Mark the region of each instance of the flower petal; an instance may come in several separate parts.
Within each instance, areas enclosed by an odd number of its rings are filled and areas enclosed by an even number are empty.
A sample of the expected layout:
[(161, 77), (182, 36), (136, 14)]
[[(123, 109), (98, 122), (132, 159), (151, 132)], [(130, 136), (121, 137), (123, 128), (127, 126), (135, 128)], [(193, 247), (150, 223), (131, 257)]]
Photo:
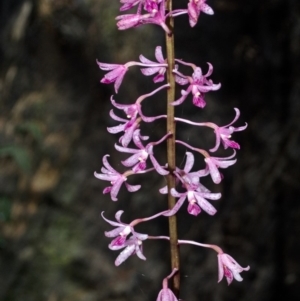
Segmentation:
[(204, 3), (203, 5), (202, 3), (201, 10), (202, 11), (206, 14), (211, 15), (215, 14), (214, 13), (213, 9), (208, 5)]
[(120, 152), (131, 153), (135, 154), (135, 153), (139, 152), (139, 150), (125, 147), (120, 146), (116, 144), (115, 145), (116, 150), (118, 150)]
[(115, 261), (115, 265), (118, 266), (123, 263), (126, 259), (134, 253), (135, 249), (135, 245), (133, 244), (134, 245), (130, 245), (125, 248), (118, 256)]
[(176, 203), (174, 207), (167, 212), (168, 213), (162, 214), (165, 216), (174, 216), (172, 215), (176, 214), (183, 204), (186, 198), (186, 195), (185, 194), (181, 196)]
[(162, 52), (162, 48), (161, 46), (157, 46), (155, 49), (155, 56), (158, 62), (161, 63), (165, 63), (165, 62)]
[(108, 181), (114, 181), (119, 177), (116, 175), (111, 175), (110, 173), (110, 175), (98, 173), (96, 172), (94, 172), (94, 176), (99, 179), (101, 180)]
[(130, 192), (134, 192), (138, 191), (141, 187), (141, 185), (131, 185), (125, 182), (125, 185), (128, 191)]
[(161, 67), (147, 67), (149, 68), (144, 68), (140, 69), (143, 74), (143, 75), (148, 76), (150, 76), (158, 72), (159, 72), (160, 68)]
[[(104, 211), (102, 211), (101, 214), (102, 218), (108, 223), (113, 226), (118, 227), (124, 227), (124, 225), (110, 220), (104, 217)], [(120, 233), (122, 231), (121, 229)]]
[(199, 194), (196, 193), (194, 194), (198, 204), (204, 211), (210, 215), (214, 215), (217, 211), (209, 202), (199, 195)]
[(124, 124), (120, 124), (120, 125), (112, 127), (107, 127), (107, 131), (112, 134), (114, 134), (119, 133), (124, 131), (125, 127), (125, 125)]
[(146, 258), (143, 254), (142, 251), (141, 246), (137, 245), (136, 244), (135, 249), (136, 254), (140, 259), (145, 260), (146, 260)]
[(211, 177), (213, 181), (215, 184), (219, 184), (221, 182), (222, 178), (220, 173), (217, 167), (213, 161), (212, 162), (211, 158), (205, 158), (205, 162), (207, 163)]
[(110, 231), (106, 231), (104, 232), (106, 237), (115, 237), (119, 235), (120, 233), (124, 228), (124, 226), (122, 226), (117, 228), (116, 228)]
[(151, 64), (149, 65), (153, 64), (155, 64), (157, 63), (148, 59), (142, 55), (140, 55), (139, 58), (142, 63), (147, 64)]
[(169, 173), (169, 171), (165, 170), (162, 166), (158, 165), (160, 164), (158, 163), (153, 155), (150, 155), (150, 159), (155, 169), (159, 174), (165, 176), (163, 175), (168, 175)]
[(165, 186), (161, 188), (160, 187), (159, 192), (162, 194), (167, 194), (168, 192), (168, 188), (169, 187)]
[(194, 155), (190, 152), (186, 152), (186, 162), (183, 170), (187, 173), (189, 173), (189, 172), (192, 168), (194, 164)]
[(110, 193), (112, 201), (117, 201), (118, 199), (117, 200), (117, 195), (123, 183), (126, 179), (127, 178), (121, 177), (113, 184), (113, 185)]
[(223, 279), (224, 275), (224, 269), (222, 261), (221, 254), (219, 254), (217, 255), (218, 259), (218, 282), (219, 282)]
[(128, 120), (120, 117), (116, 115), (115, 114), (113, 110), (110, 110), (109, 114), (111, 118), (117, 121), (122, 122), (128, 122)]

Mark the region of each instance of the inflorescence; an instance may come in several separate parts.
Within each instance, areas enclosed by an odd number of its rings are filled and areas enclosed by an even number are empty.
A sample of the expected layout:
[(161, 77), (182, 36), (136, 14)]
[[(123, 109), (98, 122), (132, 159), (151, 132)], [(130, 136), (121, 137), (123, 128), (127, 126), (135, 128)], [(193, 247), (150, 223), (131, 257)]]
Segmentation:
[[(155, 147), (164, 142), (175, 134), (169, 131), (157, 141), (148, 142), (150, 138), (141, 132), (140, 125), (144, 122), (154, 122), (158, 119), (167, 118), (167, 115), (147, 116), (143, 114), (143, 101), (160, 91), (171, 88), (168, 82), (151, 92), (141, 96), (131, 104), (121, 104), (116, 102), (112, 95), (111, 102), (115, 109), (123, 112), (124, 117), (120, 117), (111, 109), (110, 114), (111, 118), (120, 124), (107, 128), (108, 132), (114, 134), (120, 134), (119, 143), (114, 145), (117, 151), (129, 154), (128, 158), (121, 162), (125, 167), (125, 171), (119, 172), (114, 169), (108, 161), (109, 154), (103, 157), (103, 166), (100, 173), (95, 172), (95, 178), (110, 182), (110, 186), (106, 187), (102, 193), (110, 193), (111, 201), (117, 201), (120, 188), (124, 184), (129, 192), (135, 192), (140, 189), (141, 185), (132, 185), (126, 182), (131, 175), (148, 173), (153, 171), (162, 176), (166, 176), (171, 172), (176, 179), (176, 186), (169, 190), (167, 186), (163, 187), (158, 191), (162, 194), (169, 194), (178, 199), (174, 207), (149, 217), (135, 219), (128, 224), (121, 221), (122, 210), (115, 214), (115, 221), (107, 219), (102, 211), (102, 218), (112, 226), (113, 230), (105, 232), (105, 236), (113, 239), (109, 245), (110, 250), (122, 250), (115, 261), (117, 267), (131, 256), (136, 254), (141, 260), (146, 260), (142, 246), (144, 240), (164, 239), (170, 240), (169, 236), (153, 236), (136, 232), (135, 228), (138, 224), (149, 221), (162, 216), (169, 217), (175, 215), (186, 201), (187, 211), (190, 215), (197, 216), (203, 211), (212, 217), (217, 211), (211, 202), (221, 198), (221, 192), (212, 192), (201, 183), (200, 178), (209, 176), (216, 185), (222, 181), (224, 175), (219, 171), (236, 163), (236, 150), (240, 150), (240, 145), (232, 139), (232, 133), (246, 129), (247, 124), (238, 128), (233, 126), (239, 117), (240, 113), (239, 109), (235, 108), (235, 116), (232, 122), (224, 126), (219, 126), (211, 122), (194, 122), (186, 119), (175, 117), (174, 120), (178, 123), (184, 123), (194, 126), (209, 128), (214, 131), (216, 141), (214, 146), (208, 150), (197, 148), (183, 141), (175, 139), (176, 144), (183, 145), (188, 149), (203, 156), (205, 168), (201, 170), (193, 171), (195, 158), (193, 152), (187, 151), (185, 164), (183, 168), (178, 167), (173, 171), (170, 171), (166, 163), (160, 163), (155, 156)], [(166, 11), (166, 0), (121, 0), (120, 12), (136, 8), (136, 13), (126, 14), (116, 17), (118, 29), (123, 30), (148, 24), (155, 24), (161, 26), (168, 36), (173, 34), (166, 21), (170, 17), (188, 14), (190, 26), (195, 27), (201, 12), (211, 15), (215, 14), (205, 0), (188, 0), (187, 8), (170, 11)], [(207, 93), (221, 89), (221, 83), (216, 84), (209, 78), (212, 74), (213, 68), (212, 64), (208, 63), (208, 71), (204, 75), (200, 66), (176, 58), (173, 72), (176, 84), (184, 87), (181, 91), (181, 96), (170, 104), (174, 106), (180, 106), (191, 97), (194, 106), (200, 109), (204, 109), (206, 105), (205, 97)], [(131, 67), (136, 66), (140, 67), (141, 73), (146, 76), (153, 76), (154, 83), (161, 83), (165, 81), (165, 76), (168, 65), (160, 45), (155, 48), (155, 62), (140, 54), (139, 61), (133, 61), (123, 64), (110, 64), (96, 61), (101, 70), (108, 71), (100, 81), (106, 84), (114, 83), (114, 89), (117, 94), (124, 77)], [(235, 279), (242, 282), (241, 271), (249, 271), (249, 267), (242, 268), (233, 258), (216, 245), (204, 244), (193, 241), (183, 240), (178, 240), (178, 244), (190, 244), (211, 249), (217, 252), (218, 266), (218, 281), (220, 282), (224, 276), (229, 284)], [(174, 294), (168, 287), (168, 280), (180, 271), (174, 268), (171, 274), (163, 280), (163, 287), (158, 296), (157, 301), (176, 301), (177, 299)], [(216, 157), (211, 154), (221, 147), (232, 150), (232, 154), (227, 157)], [(184, 75), (180, 70), (180, 66), (190, 67), (190, 73)], [(177, 191), (177, 185), (181, 192)]]

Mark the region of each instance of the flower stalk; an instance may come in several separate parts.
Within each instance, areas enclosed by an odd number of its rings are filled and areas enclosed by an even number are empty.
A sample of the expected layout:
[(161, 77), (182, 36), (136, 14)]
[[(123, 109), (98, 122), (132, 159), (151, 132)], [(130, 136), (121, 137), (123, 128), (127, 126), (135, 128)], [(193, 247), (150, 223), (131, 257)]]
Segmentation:
[[(175, 77), (172, 70), (175, 68), (174, 32), (174, 20), (172, 16), (169, 16), (166, 21), (167, 26), (170, 28), (171, 34), (166, 33), (165, 36), (166, 42), (167, 66), (167, 80), (171, 87), (167, 91), (167, 132), (171, 132), (173, 134), (167, 141), (167, 160), (168, 168), (170, 173), (167, 177), (168, 193), (168, 208), (170, 209), (174, 207), (176, 203), (176, 199), (171, 193), (171, 189), (175, 187), (175, 176), (173, 173), (176, 167), (176, 156), (175, 143), (176, 131), (174, 115), (175, 108), (171, 105), (175, 100)], [(171, 259), (171, 268), (179, 270), (180, 268), (179, 251), (179, 247), (177, 243), (178, 238), (177, 225), (177, 215), (169, 216), (170, 253)], [(172, 279), (173, 281), (173, 289), (174, 293), (178, 298), (180, 287), (180, 274), (176, 273)], [(166, 3), (166, 11), (172, 11), (172, 0), (168, 0)]]

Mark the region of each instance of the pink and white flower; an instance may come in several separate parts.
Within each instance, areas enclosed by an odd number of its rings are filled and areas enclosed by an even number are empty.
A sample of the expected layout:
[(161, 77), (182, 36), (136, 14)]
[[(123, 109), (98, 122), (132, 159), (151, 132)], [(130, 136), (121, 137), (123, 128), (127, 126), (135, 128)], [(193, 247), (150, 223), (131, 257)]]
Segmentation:
[(131, 169), (135, 172), (143, 171), (146, 167), (146, 162), (149, 156), (155, 170), (160, 174), (165, 175), (170, 174), (167, 170), (159, 164), (154, 156), (153, 150), (153, 146), (157, 145), (167, 139), (171, 135), (169, 134), (166, 135), (158, 141), (149, 143), (144, 147), (140, 139), (140, 131), (136, 130), (133, 135), (133, 141), (138, 148), (139, 149), (134, 149), (115, 145), (116, 149), (121, 152), (131, 153), (134, 154), (122, 162), (123, 165), (127, 167), (134, 167)]
[[(164, 216), (171, 216), (177, 213), (177, 212), (181, 207), (186, 199), (188, 200), (189, 204), (187, 209), (189, 214), (196, 216), (203, 210), (210, 215), (214, 215), (217, 210), (205, 199), (216, 200), (221, 199), (221, 193), (212, 193), (204, 186), (200, 182), (200, 177), (208, 175), (208, 170), (202, 170), (195, 172), (190, 172), (193, 166), (194, 162), (194, 157), (192, 153), (188, 152), (186, 153), (187, 157), (186, 161), (183, 171), (178, 168), (174, 171), (176, 178), (181, 181), (182, 185), (186, 191), (182, 193), (178, 192), (173, 188), (171, 190), (171, 195), (175, 197), (179, 198), (174, 207), (167, 212)], [(161, 193), (167, 193), (167, 188), (165, 187), (160, 190)]]
[(234, 153), (231, 156), (223, 158), (217, 157), (212, 157), (210, 156), (205, 158), (204, 161), (206, 162), (207, 166), (206, 168), (208, 169), (212, 179), (215, 184), (219, 184), (221, 182), (222, 178), (223, 177), (219, 171), (219, 168), (226, 168), (236, 163), (237, 159), (229, 160), (236, 156), (236, 152), (234, 149)]
[(178, 300), (174, 294), (168, 287), (168, 280), (172, 277), (173, 277), (176, 272), (177, 274), (178, 269), (174, 268), (171, 274), (165, 278), (163, 280), (162, 284), (162, 288), (159, 293), (157, 298), (156, 301), (178, 301)]
[(101, 173), (94, 172), (94, 176), (99, 179), (102, 180), (106, 181), (110, 181), (112, 185), (107, 187), (103, 190), (103, 194), (105, 194), (110, 193), (111, 199), (114, 201), (118, 201), (117, 196), (120, 189), (124, 182), (126, 187), (129, 192), (134, 192), (140, 189), (141, 185), (131, 185), (127, 183), (126, 184), (127, 176), (130, 174), (127, 172), (121, 174), (111, 167), (106, 158), (110, 156), (106, 154), (103, 158), (103, 164), (105, 166), (101, 168)]
[(247, 127), (247, 122), (244, 126), (238, 127), (236, 128), (231, 125), (236, 122), (240, 115), (240, 113), (239, 109), (235, 108), (234, 108), (236, 115), (232, 122), (227, 125), (220, 127), (216, 126), (218, 125), (213, 125), (214, 130), (216, 135), (216, 143), (214, 147), (215, 148), (210, 149), (211, 152), (214, 152), (219, 148), (221, 141), (225, 149), (229, 148), (240, 149), (240, 146), (237, 142), (230, 140), (231, 136), (234, 132), (241, 131), (245, 130)]
[(128, 259), (131, 255), (136, 254), (140, 259), (145, 260), (146, 260), (146, 258), (143, 254), (142, 241), (147, 239), (148, 235), (144, 234), (139, 234), (139, 236), (132, 236), (127, 240), (125, 242), (123, 247), (121, 248), (125, 248), (118, 256), (115, 261), (115, 265), (118, 266)]
[(221, 88), (221, 84), (214, 84), (211, 79), (206, 79), (213, 73), (213, 66), (208, 62), (209, 67), (208, 71), (204, 76), (200, 67), (196, 67), (193, 72), (192, 77), (184, 75), (177, 71), (177, 69), (173, 70), (173, 72), (176, 76), (176, 82), (182, 85), (188, 84), (189, 82), (189, 87), (185, 90), (181, 91), (182, 96), (177, 100), (172, 103), (172, 105), (178, 105), (182, 104), (190, 93), (194, 94), (193, 95), (193, 104), (198, 107), (204, 108), (206, 104), (204, 97), (207, 92), (211, 91), (215, 91)]
[(147, 1), (144, 7), (148, 13), (144, 14), (141, 14), (140, 6), (136, 14), (131, 14), (121, 15), (116, 18), (117, 22), (117, 26), (119, 30), (125, 30), (133, 27), (137, 27), (144, 24), (155, 24), (160, 26), (169, 34), (171, 33), (168, 27), (165, 22), (166, 18), (165, 9), (165, 1), (161, 1), (158, 9), (157, 2), (150, 3), (150, 1)]
[(124, 211), (120, 210), (116, 212), (115, 217), (115, 218), (117, 222), (112, 221), (104, 217), (103, 211), (101, 214), (102, 218), (111, 225), (115, 227), (117, 227), (116, 228), (110, 231), (105, 231), (105, 236), (107, 237), (111, 237), (116, 238), (112, 240), (112, 241), (109, 245), (109, 249), (113, 250), (117, 250), (124, 247), (124, 244), (127, 238), (127, 236), (131, 233), (135, 233), (133, 227), (128, 224), (122, 223), (120, 219)]
[[(129, 120), (122, 118), (118, 116), (111, 110), (110, 113), (111, 118), (117, 121), (119, 121), (123, 123), (116, 126), (110, 127), (107, 128), (108, 132), (114, 134), (122, 132), (124, 132), (124, 134), (119, 138), (119, 142), (126, 148), (131, 141), (133, 136), (134, 131), (139, 128), (141, 120), (141, 118), (137, 118), (134, 116)], [(143, 139), (148, 139), (148, 137), (140, 137)]]
[(99, 62), (97, 59), (97, 63), (101, 70), (108, 71), (110, 71), (102, 78), (100, 82), (103, 83), (107, 84), (114, 83), (115, 92), (118, 93), (118, 90), (123, 80), (124, 76), (128, 70), (128, 67), (125, 65), (114, 64), (110, 64)]
[(190, 189), (183, 193), (178, 193), (173, 187), (171, 190), (171, 195), (179, 198), (175, 205), (168, 213), (164, 214), (166, 216), (171, 216), (177, 213), (177, 212), (181, 207), (186, 199), (187, 198), (189, 203), (188, 208), (188, 213), (192, 215), (196, 216), (203, 210), (210, 215), (214, 215), (217, 211), (206, 199), (217, 200), (221, 198), (221, 193), (214, 193), (201, 191), (200, 185), (196, 190)]
[(230, 255), (224, 253), (220, 253), (219, 255), (218, 253), (218, 282), (220, 282), (223, 278), (225, 276), (229, 286), (233, 280), (234, 279), (240, 282), (244, 279), (240, 276), (240, 273), (244, 271), (248, 271), (250, 269), (250, 265), (244, 268), (239, 265)]
[(197, 24), (199, 16), (201, 11), (209, 15), (213, 15), (214, 13), (213, 9), (208, 5), (204, 2), (206, 2), (206, 0), (189, 0), (188, 7), (189, 22), (191, 27), (193, 27)]

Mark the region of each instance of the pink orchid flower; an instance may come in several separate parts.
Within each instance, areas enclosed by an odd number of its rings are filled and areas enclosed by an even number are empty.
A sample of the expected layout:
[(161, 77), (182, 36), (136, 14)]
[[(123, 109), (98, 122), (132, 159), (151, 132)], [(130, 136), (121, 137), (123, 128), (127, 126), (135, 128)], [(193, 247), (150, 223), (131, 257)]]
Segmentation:
[[(165, 67), (168, 65), (164, 62), (163, 64), (152, 62), (151, 66), (149, 66), (149, 63), (145, 64), (139, 62), (131, 61), (123, 65), (119, 64), (111, 64), (99, 62), (97, 59), (97, 63), (100, 69), (105, 71), (109, 71), (101, 80), (100, 82), (103, 83), (107, 84), (114, 83), (115, 92), (118, 93), (119, 88), (121, 84), (126, 73), (131, 66), (152, 67), (156, 67), (161, 68), (161, 67)], [(126, 18), (127, 14), (122, 17)]]
[(137, 27), (144, 24), (155, 24), (160, 26), (169, 34), (171, 33), (168, 27), (165, 22), (166, 17), (165, 12), (165, 1), (161, 1), (160, 6), (159, 4), (159, 9), (157, 9), (157, 3), (153, 2), (152, 5), (148, 0), (144, 8), (149, 12), (146, 14), (142, 15), (140, 10), (142, 10), (139, 8), (136, 14), (131, 14), (121, 15), (115, 18), (119, 21), (117, 22), (117, 26), (119, 30), (125, 30), (133, 27)]
[(204, 76), (200, 67), (196, 67), (193, 72), (192, 77), (184, 75), (177, 71), (177, 69), (173, 70), (173, 72), (176, 76), (176, 82), (182, 85), (188, 84), (189, 82), (189, 87), (185, 90), (181, 91), (182, 96), (177, 100), (172, 103), (172, 105), (178, 105), (182, 104), (190, 93), (192, 92), (193, 96), (193, 104), (198, 107), (204, 108), (206, 104), (204, 96), (206, 92), (219, 90), (222, 84), (215, 84), (210, 80), (206, 78), (211, 75), (213, 71), (213, 66), (208, 62), (209, 67), (208, 71)]
[(200, 153), (205, 157), (204, 161), (206, 162), (206, 167), (204, 171), (200, 171), (205, 175), (210, 174), (212, 179), (215, 184), (219, 184), (222, 180), (222, 176), (218, 169), (219, 168), (226, 168), (236, 163), (236, 159), (232, 160), (228, 160), (231, 159), (236, 156), (236, 152), (234, 149), (232, 155), (228, 157), (223, 158), (217, 157), (211, 157), (208, 152), (202, 149), (198, 148), (196, 148), (180, 140), (175, 140), (175, 142), (185, 146), (191, 149)]
[[(122, 132), (124, 132), (124, 134), (119, 138), (119, 142), (126, 148), (131, 141), (133, 136), (134, 131), (139, 128), (140, 124), (141, 118), (137, 118), (133, 116), (130, 120), (125, 119), (121, 118), (114, 114), (113, 110), (111, 110), (110, 113), (111, 118), (117, 121), (123, 122), (123, 124), (120, 124), (116, 126), (110, 127), (107, 128), (108, 132), (114, 134)], [(141, 139), (148, 139), (148, 137), (141, 137)]]
[(122, 247), (123, 248), (125, 248), (118, 256), (115, 261), (115, 265), (118, 266), (128, 259), (131, 255), (136, 254), (140, 259), (145, 260), (146, 260), (146, 258), (143, 254), (142, 241), (147, 239), (148, 235), (144, 234), (140, 234), (139, 237), (135, 236), (131, 236), (128, 240), (127, 239)]
[(236, 163), (237, 159), (229, 160), (236, 156), (236, 152), (234, 149), (234, 153), (231, 156), (223, 158), (217, 157), (212, 157), (210, 156), (205, 158), (204, 161), (206, 162), (207, 166), (206, 168), (208, 169), (212, 179), (215, 184), (219, 184), (221, 182), (222, 178), (222, 176), (218, 169), (221, 168), (226, 168)]
[[(111, 96), (111, 102), (113, 106), (120, 110), (124, 111), (124, 114), (125, 112), (127, 118), (130, 119), (137, 118), (139, 114), (142, 118), (144, 117), (141, 110), (141, 104), (146, 98), (151, 96), (155, 94), (159, 91), (166, 88), (168, 88), (171, 86), (168, 84), (166, 84), (159, 87), (153, 91), (149, 93), (142, 95), (137, 99), (135, 103), (131, 104), (121, 104), (116, 102), (113, 98), (113, 96)], [(120, 121), (124, 121), (124, 119), (115, 119), (116, 115), (115, 114), (113, 119)]]
[[(192, 153), (188, 152), (186, 153), (187, 157), (186, 161), (183, 171), (178, 168), (174, 171), (176, 178), (180, 180), (182, 184), (186, 191), (182, 193), (177, 192), (173, 187), (171, 190), (171, 195), (175, 197), (179, 198), (174, 207), (165, 214), (165, 216), (171, 216), (177, 213), (177, 212), (181, 207), (186, 199), (187, 198), (189, 203), (188, 208), (188, 213), (192, 215), (197, 216), (201, 211), (201, 209), (208, 213), (210, 215), (214, 215), (217, 210), (205, 199), (216, 200), (221, 198), (221, 193), (212, 193), (205, 187), (200, 183), (200, 177), (208, 175), (208, 170), (202, 170), (195, 172), (190, 172), (194, 164), (194, 157)], [(167, 188), (165, 187), (160, 190), (161, 193), (167, 193)]]
[(219, 255), (218, 253), (218, 282), (220, 282), (223, 278), (225, 274), (225, 276), (229, 286), (233, 280), (234, 279), (240, 282), (244, 279), (239, 274), (243, 271), (247, 271), (251, 268), (248, 266), (244, 268), (239, 265), (230, 255), (224, 253), (220, 253)]
[(178, 301), (178, 300), (174, 294), (168, 287), (168, 280), (179, 270), (175, 268), (174, 268), (171, 274), (165, 278), (163, 280), (162, 284), (162, 288), (159, 293), (157, 298), (156, 301)]
[(231, 126), (232, 124), (236, 122), (240, 115), (240, 113), (239, 109), (235, 108), (234, 108), (236, 115), (232, 122), (222, 127), (218, 127), (217, 125), (213, 125), (214, 130), (216, 135), (216, 143), (214, 147), (215, 148), (210, 149), (211, 152), (215, 152), (219, 147), (221, 141), (225, 149), (229, 148), (240, 149), (240, 145), (237, 142), (230, 140), (231, 136), (234, 132), (241, 131), (245, 130), (247, 127), (247, 123), (243, 126), (235, 128), (236, 127)]
[(126, 224), (122, 222), (120, 218), (124, 211), (120, 210), (115, 214), (115, 218), (117, 222), (112, 221), (104, 217), (103, 212), (101, 214), (102, 218), (111, 225), (115, 227), (117, 227), (116, 228), (110, 231), (106, 231), (105, 234), (106, 237), (111, 237), (116, 238), (112, 240), (112, 241), (109, 245), (109, 249), (113, 250), (117, 250), (125, 247), (125, 242), (127, 238), (128, 235), (131, 234), (141, 240), (143, 240), (147, 238), (147, 234), (141, 234), (136, 232), (131, 224)]
[(204, 2), (206, 2), (206, 0), (189, 0), (188, 7), (189, 22), (191, 27), (193, 27), (197, 24), (199, 16), (201, 11), (209, 15), (213, 15), (214, 13), (213, 9), (208, 5)]
[(129, 105), (124, 104), (120, 104), (116, 102), (113, 98), (113, 96), (111, 96), (111, 102), (113, 106), (120, 110), (123, 110), (126, 115), (127, 118), (129, 119), (136, 118), (139, 113), (140, 109), (140, 103), (129, 104)]
[[(110, 114), (111, 118), (122, 123), (116, 126), (110, 127), (107, 128), (108, 132), (114, 134), (124, 132), (124, 135), (120, 137), (119, 141), (123, 147), (127, 147), (131, 141), (133, 137), (134, 132), (139, 128), (141, 120), (144, 117), (141, 110), (141, 102), (148, 97), (153, 95), (164, 88), (168, 88), (170, 84), (166, 84), (161, 86), (153, 91), (147, 94), (145, 94), (139, 97), (134, 104), (129, 105), (116, 103), (112, 96), (111, 101), (114, 106), (119, 109), (125, 112), (126, 116), (129, 120), (117, 116), (111, 109)], [(146, 140), (150, 137), (144, 136), (139, 135), (140, 139)]]
[(158, 11), (158, 4), (166, 0), (144, 0), (145, 4), (144, 5), (144, 9), (149, 12), (152, 12), (154, 10)]
[[(207, 192), (211, 192), (203, 186), (200, 182), (200, 177), (207, 176), (210, 172), (206, 169), (193, 172), (190, 172), (194, 164), (194, 155), (190, 152), (186, 152), (186, 161), (185, 165), (183, 169), (176, 167), (174, 174), (176, 177), (176, 184), (177, 184), (181, 181), (183, 187), (188, 187), (195, 190), (200, 187), (202, 191)], [(168, 190), (167, 186), (165, 186), (159, 190), (161, 194), (167, 194)]]
[(156, 5), (151, 5), (151, 4), (144, 8), (147, 9), (149, 11), (150, 15), (149, 17), (143, 19), (142, 23), (145, 24), (155, 24), (160, 26), (164, 29), (167, 34), (171, 34), (169, 27), (165, 24), (166, 19), (165, 1), (160, 1), (159, 9), (157, 9), (157, 6), (154, 0), (153, 3), (154, 4)]
[[(148, 235), (139, 233), (134, 230), (134, 226), (140, 223), (149, 221), (163, 215), (166, 211), (160, 212), (148, 217), (135, 219), (130, 224), (126, 224), (121, 221), (122, 209), (115, 214), (116, 222), (108, 219), (104, 217), (103, 211), (101, 214), (103, 219), (111, 225), (117, 228), (110, 231), (106, 231), (105, 234), (106, 237), (112, 237), (114, 238), (109, 245), (109, 249), (114, 250), (124, 249), (118, 256), (115, 261), (115, 265), (118, 266), (122, 263), (133, 254), (137, 254), (138, 257), (143, 260), (147, 260), (143, 254), (142, 246), (142, 242), (148, 238)], [(127, 239), (127, 236), (131, 234), (133, 235)]]
[(128, 174), (129, 175), (133, 173), (134, 172), (128, 172), (128, 171), (123, 174), (118, 173), (115, 169), (114, 170), (108, 162), (106, 158), (110, 156), (106, 154), (103, 158), (103, 163), (104, 167), (101, 168), (101, 173), (94, 172), (94, 176), (99, 179), (102, 180), (106, 181), (110, 181), (112, 185), (107, 187), (103, 190), (103, 194), (110, 193), (111, 198), (113, 201), (117, 201), (117, 195), (121, 187), (124, 182), (126, 187), (129, 192), (134, 192), (140, 189), (141, 185), (130, 185), (126, 182)]
[(127, 148), (116, 145), (115, 146), (116, 149), (121, 152), (132, 153), (133, 155), (127, 159), (121, 162), (126, 167), (133, 167), (132, 169), (135, 173), (141, 171), (145, 170), (146, 166), (146, 162), (149, 156), (155, 169), (160, 175), (166, 175), (170, 173), (159, 164), (154, 156), (153, 151), (153, 146), (160, 144), (170, 136), (170, 134), (168, 134), (163, 137), (158, 141), (149, 143), (145, 146), (141, 143), (140, 136), (140, 131), (136, 130), (133, 135), (133, 141), (138, 148), (138, 149)]
[(167, 213), (163, 215), (167, 216), (171, 216), (177, 213), (177, 212), (181, 207), (186, 199), (187, 198), (189, 203), (188, 208), (188, 213), (192, 215), (196, 216), (201, 212), (201, 208), (203, 210), (210, 215), (213, 215), (218, 211), (205, 199), (216, 200), (220, 199), (221, 195), (221, 193), (216, 193), (206, 192), (202, 191), (200, 187), (199, 188), (195, 190), (191, 189), (187, 190), (186, 192), (182, 193), (177, 192), (173, 187), (171, 190), (171, 195), (179, 198), (175, 206)]
[(97, 63), (101, 70), (107, 71), (112, 70), (106, 74), (101, 80), (100, 82), (103, 83), (107, 84), (114, 83), (115, 92), (118, 93), (118, 90), (123, 80), (124, 76), (128, 70), (128, 68), (126, 65), (112, 64), (102, 63), (97, 60)]

